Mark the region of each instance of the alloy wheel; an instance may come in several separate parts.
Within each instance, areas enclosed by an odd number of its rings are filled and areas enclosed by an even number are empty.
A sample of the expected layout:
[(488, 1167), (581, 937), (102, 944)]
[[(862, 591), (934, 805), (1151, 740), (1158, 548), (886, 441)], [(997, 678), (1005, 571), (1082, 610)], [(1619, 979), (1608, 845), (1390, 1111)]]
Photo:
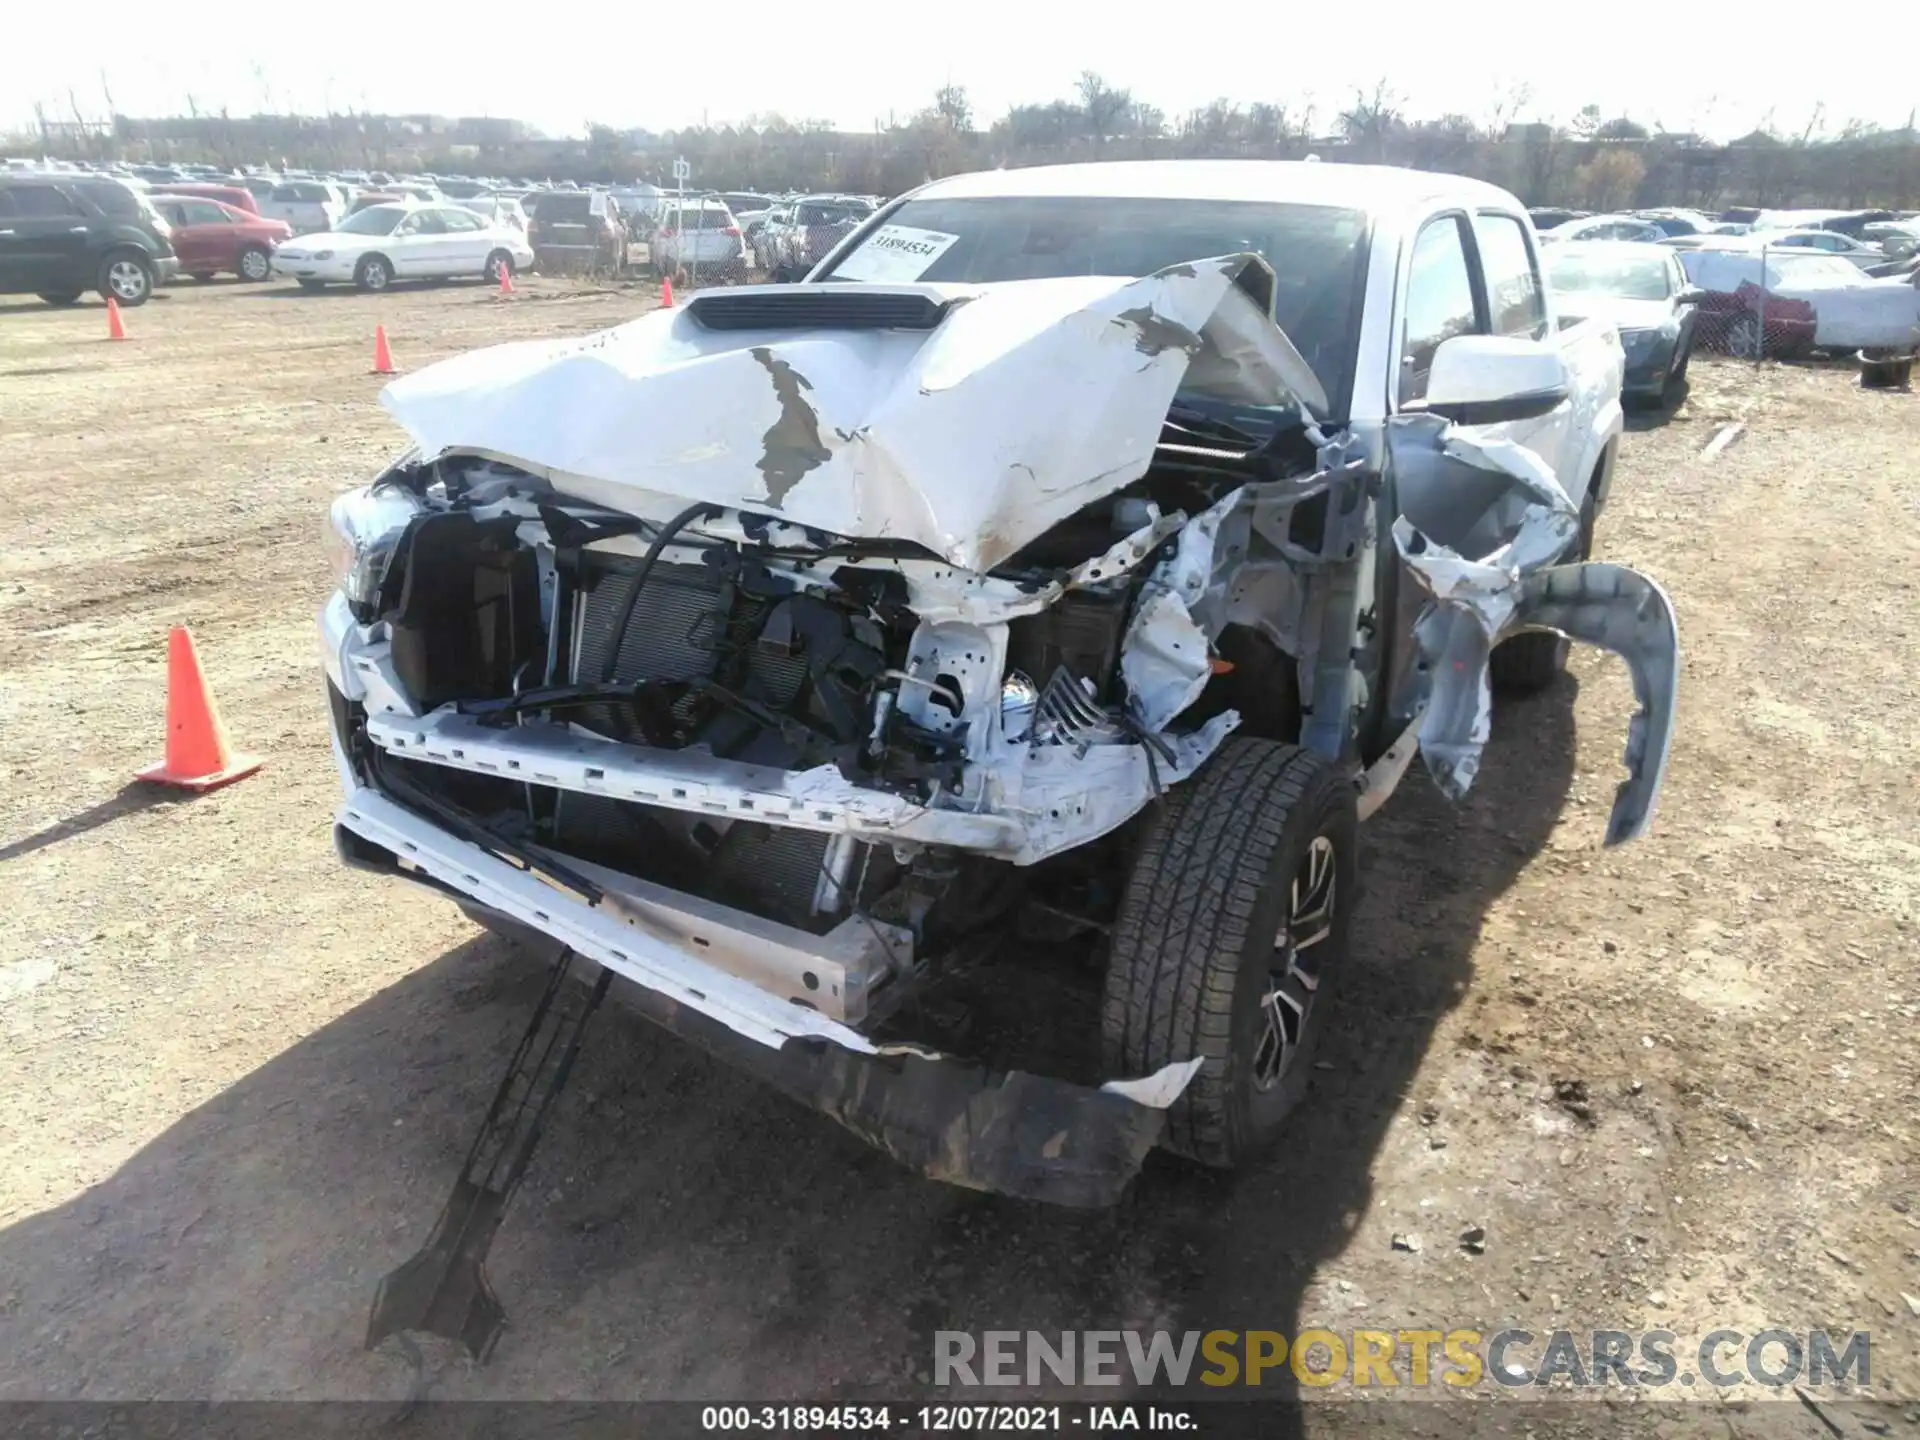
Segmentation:
[(1335, 847), (1330, 836), (1315, 836), (1291, 879), (1287, 913), (1275, 938), (1266, 992), (1261, 999), (1264, 1026), (1253, 1057), (1253, 1080), (1256, 1090), (1269, 1091), (1279, 1085), (1296, 1057), (1320, 981), (1318, 950), (1332, 935), (1337, 900)]
[(116, 298), (122, 301), (136, 301), (144, 297), (148, 284), (146, 273), (138, 263), (131, 260), (123, 259), (113, 262), (108, 271), (108, 283)]

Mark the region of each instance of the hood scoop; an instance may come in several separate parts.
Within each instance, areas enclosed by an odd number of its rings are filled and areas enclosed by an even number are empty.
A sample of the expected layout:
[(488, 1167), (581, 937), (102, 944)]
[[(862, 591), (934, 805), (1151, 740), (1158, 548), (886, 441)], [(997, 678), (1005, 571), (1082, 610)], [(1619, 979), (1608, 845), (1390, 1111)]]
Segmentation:
[(758, 288), (707, 292), (695, 295), (684, 308), (694, 321), (708, 331), (777, 330), (864, 330), (881, 329), (928, 331), (943, 323), (953, 302), (921, 291), (903, 291), (861, 284), (832, 283), (785, 289)]

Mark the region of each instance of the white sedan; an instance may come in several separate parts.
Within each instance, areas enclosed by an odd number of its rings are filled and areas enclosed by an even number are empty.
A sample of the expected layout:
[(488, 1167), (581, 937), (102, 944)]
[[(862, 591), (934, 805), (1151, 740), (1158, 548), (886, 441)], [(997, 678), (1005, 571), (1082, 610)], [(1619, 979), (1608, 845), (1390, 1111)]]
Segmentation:
[(1883, 263), (1890, 257), (1879, 245), (1866, 244), (1840, 233), (1826, 230), (1805, 230), (1782, 232), (1754, 232), (1749, 238), (1763, 244), (1770, 250), (1792, 250), (1807, 254), (1830, 255), (1847, 261), (1864, 270)]
[(304, 288), (317, 289), (329, 283), (351, 283), (365, 291), (383, 291), (397, 279), (463, 277), (495, 280), (533, 263), (534, 255), (523, 234), (505, 225), (491, 223), (468, 210), (454, 205), (395, 204), (375, 205), (350, 216), (331, 231), (303, 235), (274, 252), (273, 275), (294, 279)]

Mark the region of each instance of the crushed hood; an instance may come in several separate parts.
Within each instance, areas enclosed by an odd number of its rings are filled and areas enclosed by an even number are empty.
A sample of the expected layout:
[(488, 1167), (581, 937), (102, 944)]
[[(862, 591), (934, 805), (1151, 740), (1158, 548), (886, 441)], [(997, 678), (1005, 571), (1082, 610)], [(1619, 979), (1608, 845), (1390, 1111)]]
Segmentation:
[(913, 541), (968, 570), (986, 571), (1084, 506), (1131, 483), (1147, 470), (1169, 405), (1179, 389), (1248, 403), (1326, 406), (1315, 375), (1240, 278), (1258, 279), (1259, 258), (1240, 254), (1175, 266), (1145, 278), (1078, 277), (972, 285), (869, 285), (832, 287), (851, 307), (906, 300), (946, 307), (931, 329), (779, 325), (784, 296), (818, 304), (825, 286), (770, 286), (739, 293), (773, 322), (753, 329), (707, 327), (697, 307), (665, 310), (584, 338), (508, 344), (458, 356), (388, 385), (382, 401), (428, 459), (453, 451), (494, 456), (543, 475), (566, 493), (645, 516), (695, 500), (766, 514), (842, 536)]

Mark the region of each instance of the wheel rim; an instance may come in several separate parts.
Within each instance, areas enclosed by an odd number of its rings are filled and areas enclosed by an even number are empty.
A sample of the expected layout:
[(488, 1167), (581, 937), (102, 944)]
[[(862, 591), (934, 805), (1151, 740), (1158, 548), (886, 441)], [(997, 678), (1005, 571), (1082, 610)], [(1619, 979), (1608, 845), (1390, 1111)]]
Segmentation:
[(388, 278), (385, 266), (376, 261), (369, 264), (366, 270), (366, 282), (369, 289), (380, 290), (386, 287)]
[(1733, 327), (1730, 338), (1730, 349), (1738, 358), (1752, 358), (1758, 354), (1758, 324), (1750, 317), (1742, 317)]
[(1315, 836), (1291, 879), (1287, 913), (1276, 935), (1267, 987), (1261, 1001), (1262, 1031), (1252, 1060), (1255, 1089), (1268, 1092), (1278, 1086), (1294, 1064), (1321, 979), (1321, 956), (1332, 935), (1337, 903), (1337, 855), (1331, 837)]
[(258, 251), (248, 251), (241, 256), (241, 269), (244, 276), (252, 281), (264, 278), (268, 269), (267, 257)]
[(144, 293), (146, 285), (145, 274), (135, 262), (127, 260), (113, 262), (108, 271), (109, 285), (119, 299), (126, 300), (138, 298)]

